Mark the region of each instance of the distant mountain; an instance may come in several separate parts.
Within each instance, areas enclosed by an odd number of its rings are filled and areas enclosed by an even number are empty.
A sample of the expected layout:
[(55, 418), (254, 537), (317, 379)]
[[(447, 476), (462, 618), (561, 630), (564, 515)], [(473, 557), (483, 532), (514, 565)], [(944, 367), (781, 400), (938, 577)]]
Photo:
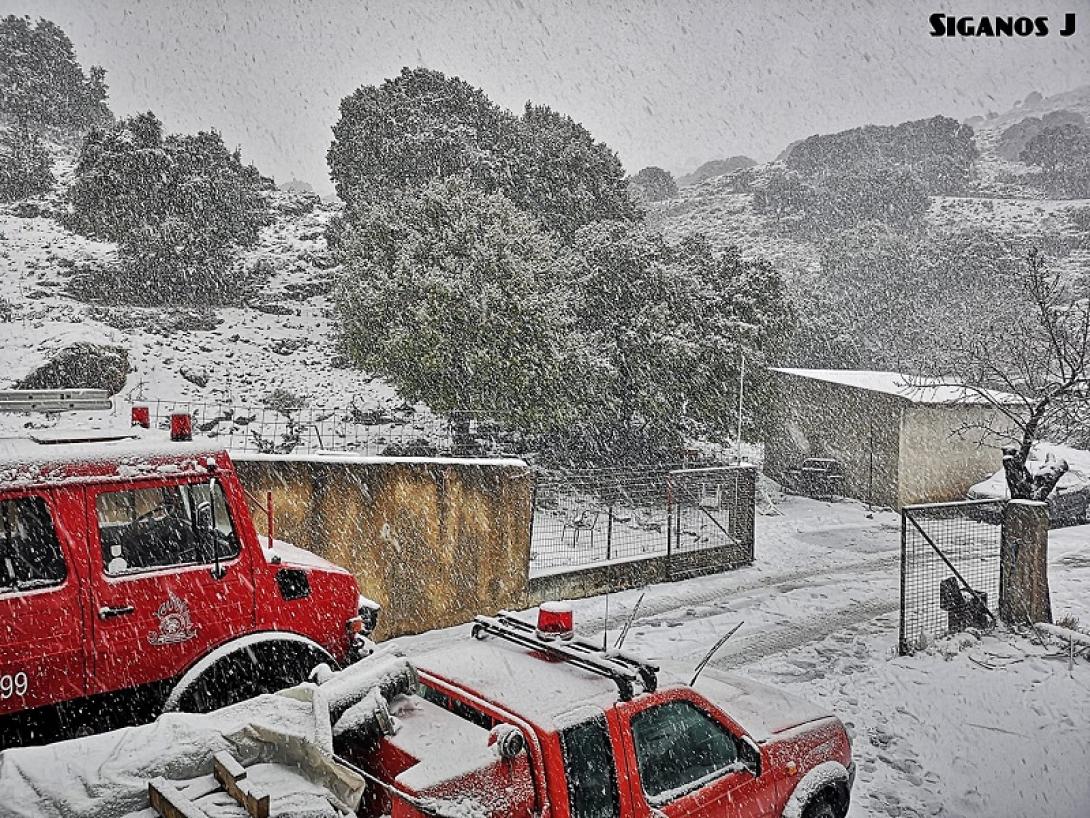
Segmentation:
[(712, 160), (704, 163), (691, 173), (678, 178), (677, 182), (679, 187), (696, 184), (711, 178), (724, 175), (735, 171), (755, 166), (757, 161), (743, 155), (736, 155), (726, 159)]

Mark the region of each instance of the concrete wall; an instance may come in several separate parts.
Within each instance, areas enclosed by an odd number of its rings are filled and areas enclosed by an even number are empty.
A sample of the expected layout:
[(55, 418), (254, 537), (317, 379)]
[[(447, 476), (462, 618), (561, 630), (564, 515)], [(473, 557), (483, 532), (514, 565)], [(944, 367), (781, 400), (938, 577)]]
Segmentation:
[(777, 372), (777, 430), (766, 443), (764, 471), (775, 479), (783, 481), (786, 470), (798, 465), (807, 457), (837, 458), (845, 473), (842, 494), (878, 505), (895, 506), (898, 501), (898, 472), (900, 461), (899, 430), (906, 401), (898, 397), (804, 377)]
[(992, 407), (984, 405), (930, 405), (918, 404), (909, 406), (903, 417), (900, 438), (900, 468), (899, 503), (904, 504), (961, 500), (972, 485), (997, 471), (1002, 465), (1001, 447), (1010, 440), (985, 430), (1014, 431), (1014, 426)]
[[(467, 622), (475, 613), (491, 613), (503, 607), (522, 607), (527, 601), (533, 474), (522, 461), (395, 458), (353, 458), (337, 456), (269, 456), (241, 454), (234, 459), (243, 485), (264, 504), (265, 491), (272, 491), (276, 516), (275, 537), (292, 542), (354, 572), (362, 592), (383, 605), (379, 639)], [(267, 529), (264, 510), (254, 507), (254, 521), (260, 533)]]

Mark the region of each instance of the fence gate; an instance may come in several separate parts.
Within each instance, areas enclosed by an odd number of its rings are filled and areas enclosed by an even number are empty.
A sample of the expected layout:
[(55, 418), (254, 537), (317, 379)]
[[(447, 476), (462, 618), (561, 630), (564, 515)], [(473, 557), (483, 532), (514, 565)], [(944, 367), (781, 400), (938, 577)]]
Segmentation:
[(925, 646), (928, 642), (968, 623), (974, 610), (987, 618), (997, 609), (1000, 571), (1001, 518), (1005, 500), (984, 500), (906, 506), (902, 508), (899, 654), (906, 655)]
[(755, 467), (743, 466), (719, 467), (671, 470), (667, 475), (667, 546), (670, 578), (677, 579), (720, 571), (753, 563), (753, 531), (754, 495), (756, 480)]

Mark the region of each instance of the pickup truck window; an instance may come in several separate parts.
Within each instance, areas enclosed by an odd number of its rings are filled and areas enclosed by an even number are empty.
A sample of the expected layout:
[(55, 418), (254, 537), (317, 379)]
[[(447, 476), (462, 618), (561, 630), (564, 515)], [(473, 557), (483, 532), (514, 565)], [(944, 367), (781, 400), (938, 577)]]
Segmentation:
[(0, 593), (24, 591), (61, 584), (66, 578), (67, 570), (49, 511), (43, 499), (36, 497), (28, 497), (19, 499), (0, 501)]
[(674, 701), (642, 710), (631, 718), (631, 729), (641, 782), (650, 803), (655, 806), (669, 802), (732, 770), (739, 768), (736, 743), (733, 736), (707, 714), (688, 701)]
[(615, 818), (619, 813), (615, 761), (604, 717), (599, 717), (567, 729), (560, 733), (568, 787), (571, 818)]
[(134, 490), (113, 491), (99, 494), (96, 499), (96, 509), (104, 569), (107, 574), (113, 576), (152, 569), (213, 562), (211, 549), (202, 548), (198, 528), (197, 509), (212, 498), (215, 511), (215, 529), (220, 560), (227, 560), (238, 556), (239, 546), (222, 491), (217, 483), (213, 499), (208, 482)]

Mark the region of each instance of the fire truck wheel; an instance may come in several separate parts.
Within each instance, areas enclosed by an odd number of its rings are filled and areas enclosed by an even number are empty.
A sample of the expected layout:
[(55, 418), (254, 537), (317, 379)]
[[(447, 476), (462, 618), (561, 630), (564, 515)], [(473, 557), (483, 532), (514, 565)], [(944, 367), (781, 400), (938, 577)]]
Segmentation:
[(195, 675), (186, 674), (168, 698), (163, 710), (186, 712), (209, 712), (264, 693), (271, 693), (305, 681), (313, 668), (322, 662), (336, 667), (336, 661), (318, 645), (302, 640), (280, 640), (273, 639), (227, 652), (204, 665)]

